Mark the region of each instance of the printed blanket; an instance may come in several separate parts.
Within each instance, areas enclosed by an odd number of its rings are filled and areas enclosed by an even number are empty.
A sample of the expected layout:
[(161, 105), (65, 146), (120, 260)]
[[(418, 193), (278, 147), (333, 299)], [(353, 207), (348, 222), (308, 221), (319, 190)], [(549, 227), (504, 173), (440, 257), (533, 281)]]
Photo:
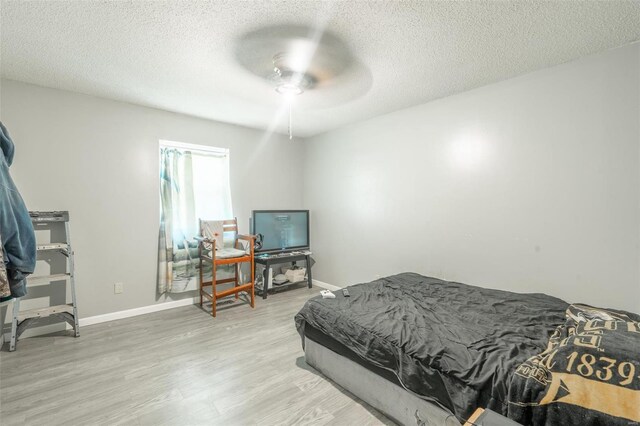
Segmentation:
[(640, 315), (615, 310), (595, 308), (584, 305), (569, 305), (566, 322), (555, 330), (545, 351), (530, 358), (516, 369), (510, 384), (508, 402), (508, 417), (522, 424), (547, 425), (557, 424), (570, 425), (628, 425), (640, 423)]

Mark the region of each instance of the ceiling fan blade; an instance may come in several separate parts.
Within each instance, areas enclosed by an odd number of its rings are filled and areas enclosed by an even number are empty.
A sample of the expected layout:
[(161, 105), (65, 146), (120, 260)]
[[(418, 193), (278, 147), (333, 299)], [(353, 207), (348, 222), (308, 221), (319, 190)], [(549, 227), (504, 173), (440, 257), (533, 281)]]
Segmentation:
[(353, 58), (347, 46), (336, 36), (328, 32), (324, 32), (318, 36), (312, 28), (292, 25), (281, 25), (259, 29), (248, 33), (238, 40), (235, 51), (236, 58), (241, 65), (253, 74), (268, 81), (274, 81), (274, 57), (281, 55), (286, 61), (286, 65), (290, 70), (310, 76), (314, 83), (320, 85), (340, 75), (348, 69), (353, 63)]

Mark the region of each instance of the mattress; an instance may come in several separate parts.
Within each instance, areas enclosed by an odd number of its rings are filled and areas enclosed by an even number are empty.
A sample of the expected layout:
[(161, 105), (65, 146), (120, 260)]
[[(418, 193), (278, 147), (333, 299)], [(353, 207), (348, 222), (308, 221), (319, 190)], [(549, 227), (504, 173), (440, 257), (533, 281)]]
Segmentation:
[[(401, 387), (363, 367), (359, 364), (306, 337), (304, 350), (306, 363), (331, 381), (349, 392), (355, 397), (382, 413), (389, 419), (399, 425), (430, 426), (438, 425), (445, 426), (460, 426), (460, 424), (450, 412), (443, 410), (437, 406), (408, 392)], [(338, 420), (345, 424), (349, 422), (342, 418)], [(385, 419), (381, 419), (382, 423), (387, 423)]]
[(507, 394), (512, 373), (518, 365), (544, 349), (550, 336), (556, 327), (563, 323), (567, 302), (542, 294), (521, 294), (472, 286), (423, 276), (413, 273), (404, 273), (371, 282), (348, 287), (351, 297), (346, 298), (338, 291), (335, 299), (323, 299), (319, 296), (309, 300), (294, 319), (300, 334), (316, 341), (323, 335), (347, 349), (349, 354), (370, 370), (397, 382), (408, 391), (430, 401), (434, 401), (461, 419), (467, 418), (477, 406), (486, 407), (503, 414), (507, 412)]
[(399, 386), (402, 386), (396, 375), (392, 371), (381, 368), (361, 357), (347, 347), (331, 337), (314, 328), (313, 326), (306, 324), (304, 328), (304, 336), (309, 339), (338, 354), (357, 363), (371, 372)]

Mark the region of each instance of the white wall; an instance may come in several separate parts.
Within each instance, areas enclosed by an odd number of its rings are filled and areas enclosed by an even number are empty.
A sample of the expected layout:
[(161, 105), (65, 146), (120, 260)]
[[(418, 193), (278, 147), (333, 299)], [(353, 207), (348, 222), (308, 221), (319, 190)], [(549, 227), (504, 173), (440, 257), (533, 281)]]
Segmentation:
[[(16, 159), (10, 171), (30, 210), (69, 210), (71, 217), (71, 236), (75, 252), (80, 318), (161, 303), (166, 299), (156, 294), (157, 253), (159, 216), (158, 171), (158, 143), (160, 139), (229, 148), (231, 157), (231, 185), (234, 214), (238, 217), (241, 232), (248, 232), (248, 220), (251, 209), (302, 208), (302, 185), (300, 160), (303, 149), (299, 141), (292, 142), (282, 135), (266, 138), (264, 132), (74, 93), (3, 80), (1, 86), (0, 116), (16, 143)], [(115, 295), (113, 290), (114, 282), (124, 282), (124, 293)], [(190, 294), (173, 295), (174, 299), (196, 296)]]
[[(479, 285), (518, 291), (542, 291), (568, 300), (640, 311), (640, 45), (636, 44), (377, 118), (303, 141), (291, 142), (281, 135), (266, 139), (263, 132), (108, 100), (5, 80), (0, 85), (0, 115), (18, 146), (12, 174), (31, 210), (68, 209), (72, 216), (72, 236), (76, 253), (80, 315), (85, 317), (165, 302), (156, 293), (156, 259), (158, 215), (158, 139), (163, 139), (231, 148), (233, 209), (245, 231), (251, 208), (308, 208), (312, 210), (312, 247), (317, 261), (313, 278), (342, 286), (405, 270)], [(114, 282), (125, 282), (123, 295), (112, 294)], [(303, 172), (299, 160), (306, 158)]]
[(571, 301), (640, 311), (640, 157), (640, 43), (383, 116), (306, 140), (304, 206), (312, 210), (312, 244), (317, 262), (313, 277), (335, 285), (347, 285), (408, 270), (465, 283), (522, 292), (543, 292)]

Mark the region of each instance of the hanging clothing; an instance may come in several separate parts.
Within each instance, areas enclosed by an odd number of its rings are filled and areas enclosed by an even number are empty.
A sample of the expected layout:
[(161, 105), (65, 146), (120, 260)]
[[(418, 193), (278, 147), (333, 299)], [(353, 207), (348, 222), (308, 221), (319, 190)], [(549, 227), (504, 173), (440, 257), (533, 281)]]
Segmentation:
[(2, 244), (2, 237), (0, 233), (0, 299), (4, 299), (10, 297), (11, 293), (10, 291), (10, 287), (7, 275), (6, 266), (4, 260), (4, 252)]
[(34, 272), (36, 260), (36, 247), (35, 234), (29, 213), (10, 175), (9, 170), (13, 160), (15, 151), (15, 146), (4, 125), (0, 121), (0, 231), (2, 235), (2, 242), (4, 253), (4, 262), (6, 269), (12, 297), (21, 297), (27, 295), (25, 277)]

